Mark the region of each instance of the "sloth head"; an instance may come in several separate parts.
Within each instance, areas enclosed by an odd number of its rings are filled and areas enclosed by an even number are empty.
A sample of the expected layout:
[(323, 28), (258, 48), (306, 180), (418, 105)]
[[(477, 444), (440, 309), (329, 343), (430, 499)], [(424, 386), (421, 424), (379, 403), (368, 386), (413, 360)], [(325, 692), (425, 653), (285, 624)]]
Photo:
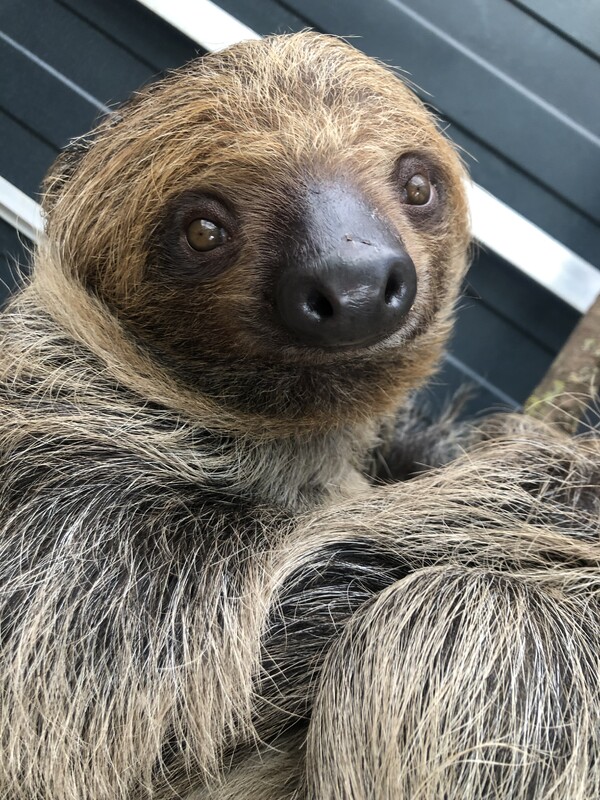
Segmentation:
[[(300, 380), (310, 382), (310, 414), (324, 408), (343, 417), (343, 405), (370, 405), (372, 413), (383, 411), (432, 372), (448, 333), (452, 308), (466, 264), (468, 229), (461, 163), (422, 104), (393, 73), (336, 38), (309, 33), (248, 42), (200, 59), (142, 92), (59, 158), (46, 183), (47, 236), (59, 249), (62, 268), (105, 305), (128, 333), (182, 381), (242, 406), (279, 405), (266, 399), (272, 385), (281, 395), (282, 375), (295, 388), (287, 392), (287, 412), (301, 416)], [(222, 376), (253, 377), (260, 400), (238, 395)]]

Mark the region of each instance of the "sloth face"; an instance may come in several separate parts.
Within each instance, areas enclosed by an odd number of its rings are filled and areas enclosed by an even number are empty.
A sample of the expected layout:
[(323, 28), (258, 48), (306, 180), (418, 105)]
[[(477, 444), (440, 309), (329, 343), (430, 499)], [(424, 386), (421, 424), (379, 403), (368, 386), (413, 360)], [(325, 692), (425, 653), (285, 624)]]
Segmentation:
[(241, 169), (234, 179), (223, 170), (218, 185), (198, 186), (174, 195), (164, 205), (148, 259), (144, 279), (162, 291), (168, 291), (181, 316), (188, 318), (185, 335), (192, 348), (197, 347), (198, 324), (189, 319), (202, 309), (203, 329), (209, 324), (221, 343), (269, 354), (270, 359), (312, 362), (342, 354), (363, 354), (367, 349), (403, 347), (426, 329), (440, 308), (440, 288), (445, 277), (454, 278), (445, 258), (434, 255), (448, 222), (451, 181), (435, 154), (412, 152), (394, 158), (386, 153), (388, 170), (378, 185), (371, 170), (363, 174), (357, 162), (344, 163), (345, 155), (320, 162), (320, 153), (316, 149), (313, 158), (291, 164), (289, 177), (279, 164), (251, 183)]
[(167, 367), (197, 383), (209, 368), (265, 370), (317, 372), (331, 386), (348, 366), (361, 368), (352, 385), (364, 380), (381, 386), (381, 396), (392, 397), (405, 372), (413, 386), (431, 372), (447, 336), (455, 298), (464, 270), (469, 239), (462, 165), (422, 104), (390, 71), (335, 38), (305, 33), (245, 43), (199, 60), (130, 100), (114, 123), (107, 122), (89, 137), (74, 161), (65, 155), (47, 182), (48, 235), (60, 245), (66, 267), (117, 316), (123, 327)]

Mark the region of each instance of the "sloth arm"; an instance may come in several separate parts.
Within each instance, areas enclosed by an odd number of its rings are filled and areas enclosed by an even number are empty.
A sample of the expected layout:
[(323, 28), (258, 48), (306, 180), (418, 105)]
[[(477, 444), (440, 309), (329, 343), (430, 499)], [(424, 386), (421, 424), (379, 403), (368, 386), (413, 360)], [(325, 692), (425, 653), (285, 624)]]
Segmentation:
[[(403, 484), (374, 489), (370, 497), (340, 502), (293, 518), (279, 509), (260, 507), (193, 476), (157, 457), (160, 437), (173, 441), (173, 430), (147, 438), (114, 427), (88, 426), (42, 415), (14, 427), (3, 448), (0, 553), (2, 656), (12, 667), (1, 671), (2, 727), (13, 756), (0, 774), (0, 789), (15, 797), (126, 798), (136, 785), (158, 782), (157, 769), (176, 785), (189, 785), (189, 774), (208, 777), (219, 773), (225, 753), (235, 762), (257, 738), (270, 742), (308, 715), (319, 686), (323, 658), (357, 611), (382, 591), (418, 571), (449, 563), (521, 574), (562, 587), (596, 580), (598, 519), (597, 495), (586, 490), (599, 464), (597, 447), (562, 447), (535, 433), (526, 458), (505, 442), (483, 445), (478, 457)], [(42, 742), (35, 731), (45, 729)]]
[[(247, 780), (259, 782), (253, 798), (409, 798), (550, 797), (559, 779), (565, 796), (584, 799), (597, 795), (600, 779), (595, 770), (572, 755), (598, 751), (598, 719), (587, 712), (596, 703), (598, 606), (593, 599), (599, 588), (599, 454), (597, 442), (565, 440), (522, 418), (505, 418), (473, 454), (443, 470), (373, 491), (370, 500), (348, 501), (301, 517), (270, 554), (270, 575), (281, 575), (263, 645), (256, 720), (281, 756), (264, 749), (258, 764), (249, 759)], [(226, 798), (245, 781), (243, 758), (228, 782), (197, 797)], [(294, 781), (285, 771), (278, 785), (274, 775), (290, 747), (296, 748), (299, 764)], [(294, 745), (294, 721), (307, 720), (306, 740)]]

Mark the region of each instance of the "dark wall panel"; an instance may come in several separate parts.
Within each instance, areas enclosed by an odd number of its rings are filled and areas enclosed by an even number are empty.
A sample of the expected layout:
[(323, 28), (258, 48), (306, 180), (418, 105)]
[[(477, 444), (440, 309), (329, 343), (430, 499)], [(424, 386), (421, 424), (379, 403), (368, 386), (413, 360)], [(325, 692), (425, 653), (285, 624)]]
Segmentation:
[(463, 159), (473, 180), (484, 187), (494, 195), (592, 264), (600, 264), (600, 226), (584, 212), (569, 203), (555, 191), (551, 190), (532, 174), (522, 170), (503, 154), (477, 138), (472, 131), (468, 132), (455, 124), (450, 124), (446, 132), (462, 150)]
[(11, 77), (0, 81), (0, 130), (3, 146), (0, 156), (0, 174), (31, 195), (36, 193), (42, 178), (58, 151), (71, 139), (88, 131), (107, 111), (167, 68), (176, 67), (197, 55), (201, 50), (184, 36), (179, 35), (134, 0), (80, 0), (70, 3), (47, 0), (4, 0), (0, 5), (0, 75)]
[(525, 336), (506, 319), (490, 311), (489, 307), (466, 296), (461, 300), (458, 320), (450, 347), (450, 351), (457, 354), (472, 369), (493, 385), (509, 389), (510, 395), (519, 402), (524, 402), (543, 376), (553, 360), (554, 354), (547, 348), (542, 346), (535, 340)]
[[(581, 125), (580, 136), (586, 131), (596, 135), (600, 134), (600, 104), (592, 101), (597, 95), (600, 67), (595, 60), (510, 2), (494, 0), (460, 0), (450, 3), (437, 0), (406, 0), (392, 5), (405, 9), (406, 13), (417, 12), (433, 29), (433, 25), (467, 57), (476, 60), (478, 67), (494, 73), (498, 82), (513, 82), (515, 91), (526, 94), (530, 103), (557, 118), (563, 126), (576, 128)], [(513, 107), (498, 109), (497, 116), (515, 117)], [(579, 3), (571, 2), (568, 7), (575, 9)]]
[(25, 128), (35, 130), (37, 134), (56, 149), (62, 147), (74, 136), (84, 133), (104, 111), (103, 105), (92, 98), (76, 93), (70, 83), (59, 80), (54, 72), (48, 70), (43, 63), (33, 59), (17, 42), (0, 37), (0, 73), (5, 74), (16, 74), (20, 79), (0, 82), (0, 108), (6, 111)]
[(41, 137), (39, 133), (22, 124), (0, 108), (0, 175), (31, 197), (37, 199), (37, 194), (44, 175), (58, 152), (57, 148)]
[(108, 105), (119, 101), (150, 78), (154, 71), (101, 31), (60, 3), (46, 0), (27, 0), (26, 5), (20, 0), (4, 0), (0, 5), (0, 30), (17, 42), (68, 80), (100, 102)]
[(277, 2), (277, 0), (252, 0), (252, 2), (243, 2), (243, 0), (219, 0), (218, 5), (233, 16), (261, 35), (297, 32), (307, 27), (308, 21), (298, 14), (292, 12), (287, 8), (285, 3)]
[(521, 404), (515, 399), (484, 379), (451, 352), (446, 356), (437, 373), (420, 393), (421, 402), (431, 418), (451, 406), (455, 405), (457, 396), (464, 399), (461, 409), (461, 417), (468, 418), (486, 414), (492, 411), (513, 411), (522, 409)]
[[(126, 53), (145, 66), (150, 73), (161, 73), (168, 69), (176, 68), (203, 52), (201, 47), (174, 29), (167, 26), (161, 19), (134, 0), (58, 0), (57, 4), (61, 6), (71, 14), (77, 16)], [(118, 95), (121, 99), (138, 86), (133, 86), (128, 90), (121, 87)]]
[(575, 326), (581, 316), (577, 311), (555, 295), (538, 284), (522, 272), (494, 255), (481, 248), (468, 273), (465, 289), (466, 297), (486, 305), (526, 337), (534, 340), (549, 352), (556, 354)]
[(529, 12), (539, 20), (552, 27), (557, 34), (569, 39), (571, 43), (580, 48), (588, 51), (590, 55), (600, 58), (600, 3), (596, 0), (576, 0), (576, 2), (567, 2), (563, 0), (509, 0), (515, 5)]

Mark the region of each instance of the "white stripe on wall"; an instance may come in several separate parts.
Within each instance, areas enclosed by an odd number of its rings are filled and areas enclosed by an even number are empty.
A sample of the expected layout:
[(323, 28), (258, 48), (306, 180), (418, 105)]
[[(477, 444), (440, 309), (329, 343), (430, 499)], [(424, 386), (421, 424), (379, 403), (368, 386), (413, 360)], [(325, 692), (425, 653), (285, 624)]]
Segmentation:
[(0, 176), (0, 218), (7, 222), (23, 235), (32, 241), (37, 241), (43, 230), (43, 220), (40, 206), (27, 195), (5, 179)]
[(260, 35), (255, 32), (226, 12), (217, 5), (209, 0), (150, 0), (138, 0), (144, 5), (171, 25), (210, 52), (218, 50), (240, 41), (248, 39), (261, 39)]
[(472, 184), (467, 187), (469, 195), (473, 235), (485, 249), (489, 249), (561, 298), (582, 313), (586, 312), (600, 293), (600, 271), (523, 216), (478, 185)]

